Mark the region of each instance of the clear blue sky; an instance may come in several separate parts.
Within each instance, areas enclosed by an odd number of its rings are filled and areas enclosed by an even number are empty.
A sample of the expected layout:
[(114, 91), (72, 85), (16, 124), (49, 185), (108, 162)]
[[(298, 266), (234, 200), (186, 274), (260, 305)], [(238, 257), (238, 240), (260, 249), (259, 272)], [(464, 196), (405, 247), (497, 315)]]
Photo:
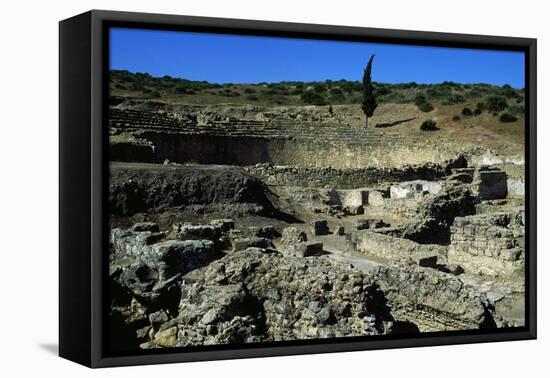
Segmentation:
[(114, 28), (110, 30), (110, 69), (122, 69), (134, 72), (146, 72), (154, 76), (168, 75), (193, 80), (204, 80), (215, 83), (247, 83), (293, 81), (317, 81), (346, 79), (351, 80), (361, 80), (363, 69), (371, 54), (376, 54), (372, 73), (374, 81), (386, 83), (400, 83), (414, 81), (420, 83), (438, 83), (444, 81), (452, 81), (464, 83), (487, 83), (500, 85), (507, 84), (520, 88), (524, 86), (524, 54), (520, 52), (510, 52), (498, 51), (351, 42), (309, 40), (286, 38), (222, 35), (217, 34)]

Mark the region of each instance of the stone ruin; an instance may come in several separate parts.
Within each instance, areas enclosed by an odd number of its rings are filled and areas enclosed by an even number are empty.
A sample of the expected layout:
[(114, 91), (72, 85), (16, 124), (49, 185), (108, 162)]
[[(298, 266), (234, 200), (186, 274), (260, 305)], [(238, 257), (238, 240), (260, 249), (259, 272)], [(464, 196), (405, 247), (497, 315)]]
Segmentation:
[(473, 273), (499, 277), (506, 276), (520, 275), (524, 273), (525, 265), (524, 236), (524, 210), (518, 210), (514, 212), (502, 212), (490, 214), (482, 214), (455, 218), (451, 231), (451, 242), (448, 252), (448, 262), (462, 266), (465, 271)]
[(301, 117), (243, 109), (241, 118), (193, 108), (188, 113), (136, 107), (113, 107), (110, 114), (111, 155), (112, 161), (109, 203), (111, 208), (110, 321), (115, 349), (124, 350), (391, 334), (522, 326), (524, 322), (525, 217), (524, 206), (524, 178), (517, 167), (473, 163), (460, 154), (439, 151), (433, 147), (383, 130), (366, 130), (308, 114)]

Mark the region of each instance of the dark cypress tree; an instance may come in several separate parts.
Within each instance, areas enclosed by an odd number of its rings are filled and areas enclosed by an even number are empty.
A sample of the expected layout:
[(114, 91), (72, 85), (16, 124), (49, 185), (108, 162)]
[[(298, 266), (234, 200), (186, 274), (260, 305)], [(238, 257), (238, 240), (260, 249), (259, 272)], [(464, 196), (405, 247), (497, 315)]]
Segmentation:
[(377, 105), (376, 99), (373, 92), (374, 92), (371, 78), (372, 62), (375, 55), (373, 54), (369, 60), (367, 65), (364, 70), (363, 81), (363, 96), (361, 108), (365, 114), (366, 118), (366, 127), (368, 127), (368, 118), (372, 116), (378, 104)]

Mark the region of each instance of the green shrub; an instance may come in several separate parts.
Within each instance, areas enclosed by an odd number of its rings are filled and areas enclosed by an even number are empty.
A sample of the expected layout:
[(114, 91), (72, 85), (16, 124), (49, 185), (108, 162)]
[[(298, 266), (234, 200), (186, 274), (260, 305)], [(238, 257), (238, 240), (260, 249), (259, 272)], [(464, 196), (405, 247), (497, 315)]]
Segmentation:
[(326, 89), (324, 85), (322, 84), (316, 84), (313, 86), (313, 90), (318, 93), (324, 93)]
[(482, 94), (480, 90), (476, 88), (473, 88), (466, 93), (466, 97), (471, 98), (477, 98), (481, 96)]
[(474, 111), (474, 116), (476, 116), (476, 117), (482, 114), (482, 111), (478, 108), (477, 107)]
[(135, 91), (142, 91), (144, 88), (144, 82), (141, 80), (137, 80), (133, 82), (131, 86), (131, 89)]
[(524, 107), (522, 106), (514, 105), (509, 107), (508, 112), (516, 116), (523, 115), (525, 111)]
[(452, 105), (456, 104), (463, 103), (466, 101), (464, 96), (456, 94), (449, 95), (443, 102), (444, 105)]
[(452, 95), (452, 89), (448, 86), (437, 85), (429, 88), (428, 88), (426, 92), (427, 96), (433, 99), (442, 99), (448, 97)]
[(150, 97), (153, 98), (160, 98), (161, 96), (160, 92), (158, 91), (153, 91), (150, 93)]
[(498, 113), (506, 109), (508, 106), (505, 98), (501, 96), (490, 96), (487, 100), (486, 104), (487, 110), (493, 113)]
[(464, 109), (463, 107), (462, 113), (461, 111), (462, 115), (469, 117), (474, 115), (473, 114), (473, 113), (471, 109), (467, 107), (465, 107)]
[(331, 88), (329, 92), (331, 96), (342, 96), (344, 95), (343, 91), (339, 88)]
[(185, 94), (194, 94), (195, 92), (188, 84), (180, 83), (174, 87), (174, 89), (176, 93)]
[(316, 92), (310, 91), (306, 91), (301, 95), (301, 99), (304, 103), (318, 105), (325, 105), (326, 103), (325, 97)]
[(391, 93), (387, 95), (383, 98), (385, 102), (394, 103), (407, 103), (411, 101), (402, 93), (400, 92), (391, 92)]
[(415, 97), (415, 103), (419, 110), (423, 112), (429, 112), (433, 110), (434, 108), (432, 104), (428, 102), (427, 103), (426, 96), (422, 93), (418, 93)]
[(389, 87), (381, 86), (376, 86), (374, 92), (375, 96), (378, 97), (384, 96), (389, 94), (391, 93), (391, 89), (387, 88)]
[(426, 96), (422, 93), (417, 93), (415, 97), (415, 105), (419, 106), (427, 102)]
[(433, 110), (434, 108), (432, 104), (427, 102), (425, 102), (419, 105), (418, 104), (418, 109), (423, 112), (429, 112)]
[(487, 109), (486, 104), (482, 102), (478, 102), (476, 105), (476, 110), (475, 108), (476, 113), (478, 110), (480, 114)]
[(254, 89), (250, 88), (245, 88), (244, 91), (245, 93), (250, 94), (257, 92)]
[(456, 122), (461, 120), (460, 116), (456, 115), (451, 119)]
[(514, 89), (509, 85), (508, 84), (504, 84), (502, 87), (502, 92), (505, 97), (510, 98), (516, 97), (516, 93)]
[(255, 95), (248, 95), (247, 97), (246, 95), (246, 99), (250, 101), (257, 101), (260, 99)]
[(436, 126), (436, 122), (432, 120), (427, 120), (423, 122), (420, 127), (420, 130), (425, 131), (433, 131), (438, 130), (440, 129)]
[(227, 90), (223, 90), (221, 94), (222, 95), (226, 97), (238, 97), (241, 95), (238, 92), (226, 89)]
[(501, 114), (499, 118), (500, 121), (504, 123), (509, 123), (514, 122), (518, 120), (518, 118), (512, 114), (508, 112), (504, 112), (506, 113)]

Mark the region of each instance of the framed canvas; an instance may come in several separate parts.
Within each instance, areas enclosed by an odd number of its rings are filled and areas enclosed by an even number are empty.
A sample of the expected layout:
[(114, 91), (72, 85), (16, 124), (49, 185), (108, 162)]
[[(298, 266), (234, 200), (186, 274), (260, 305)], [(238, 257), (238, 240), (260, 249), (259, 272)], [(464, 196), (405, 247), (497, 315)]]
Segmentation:
[(95, 10), (60, 22), (60, 262), (59, 355), (89, 367), (98, 367), (532, 339), (536, 336), (536, 39), (102, 11)]

